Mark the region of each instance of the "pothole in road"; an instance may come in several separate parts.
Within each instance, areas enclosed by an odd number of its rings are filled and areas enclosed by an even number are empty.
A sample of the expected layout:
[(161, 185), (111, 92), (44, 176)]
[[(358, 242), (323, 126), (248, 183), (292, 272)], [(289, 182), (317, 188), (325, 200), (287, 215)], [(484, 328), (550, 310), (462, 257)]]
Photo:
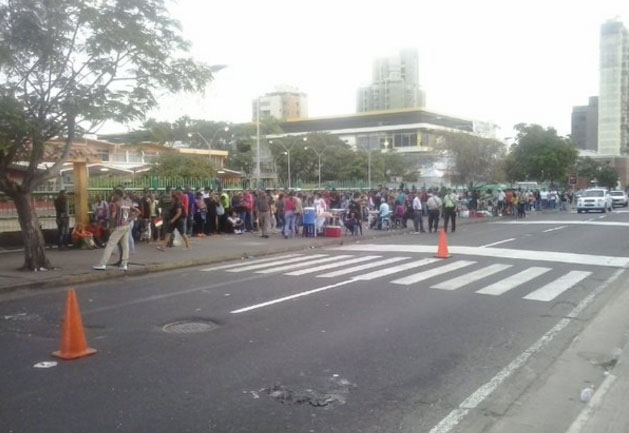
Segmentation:
[(276, 384), (272, 387), (261, 390), (277, 401), (283, 404), (296, 405), (309, 405), (314, 407), (327, 408), (333, 408), (345, 404), (347, 395), (351, 388), (357, 387), (356, 385), (335, 375), (324, 384), (326, 391), (312, 389), (308, 388), (304, 389), (293, 389), (280, 384)]
[(182, 320), (166, 324), (162, 328), (162, 330), (167, 333), (178, 334), (185, 334), (202, 333), (212, 331), (219, 327), (217, 324), (211, 321), (207, 320)]

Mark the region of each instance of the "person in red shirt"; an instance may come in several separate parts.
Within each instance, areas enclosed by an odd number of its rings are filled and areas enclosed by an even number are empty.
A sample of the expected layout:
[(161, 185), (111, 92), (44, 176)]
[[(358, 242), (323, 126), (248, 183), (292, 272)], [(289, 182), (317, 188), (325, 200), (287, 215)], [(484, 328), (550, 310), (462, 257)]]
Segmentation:
[(287, 239), (295, 235), (296, 209), (297, 204), (294, 197), (294, 193), (292, 190), (284, 200), (284, 217), (285, 221), (283, 233), (284, 233), (284, 238)]

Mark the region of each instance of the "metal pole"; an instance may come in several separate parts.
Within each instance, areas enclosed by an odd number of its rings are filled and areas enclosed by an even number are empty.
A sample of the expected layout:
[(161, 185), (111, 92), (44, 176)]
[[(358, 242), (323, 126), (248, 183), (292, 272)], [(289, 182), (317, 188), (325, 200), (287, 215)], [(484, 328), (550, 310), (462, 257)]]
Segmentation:
[(290, 149), (287, 149), (288, 168), (288, 185), (289, 191), (291, 188), (291, 175), (290, 156)]
[(371, 150), (368, 150), (368, 182), (369, 188), (371, 191), (372, 187), (372, 183), (371, 166)]
[(261, 177), (260, 160), (260, 117), (259, 96), (256, 100), (256, 131), (257, 129), (256, 136), (256, 188), (258, 188), (260, 184)]
[(318, 153), (318, 188), (320, 191), (321, 187), (321, 153)]

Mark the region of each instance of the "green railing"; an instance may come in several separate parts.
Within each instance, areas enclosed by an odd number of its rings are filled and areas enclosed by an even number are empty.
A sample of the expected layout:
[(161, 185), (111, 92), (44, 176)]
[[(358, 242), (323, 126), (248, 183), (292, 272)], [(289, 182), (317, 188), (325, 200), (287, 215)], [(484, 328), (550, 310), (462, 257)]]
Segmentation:
[[(287, 189), (288, 185), (283, 182), (269, 179), (263, 180), (256, 184), (255, 180), (246, 179), (231, 181), (226, 181), (208, 177), (175, 177), (149, 176), (123, 176), (119, 177), (109, 176), (94, 177), (89, 179), (89, 193), (108, 192), (121, 185), (126, 189), (134, 191), (140, 191), (146, 188), (152, 191), (160, 191), (168, 187), (174, 188), (179, 187), (189, 187), (193, 189), (209, 187), (214, 190), (221, 188), (227, 191), (239, 191), (247, 189)], [(333, 189), (342, 190), (368, 190), (368, 182), (363, 180), (335, 181), (322, 181), (319, 189), (318, 181), (306, 181), (298, 180), (291, 183), (291, 188), (311, 191), (320, 189), (327, 190)], [(379, 183), (373, 182), (374, 187)]]

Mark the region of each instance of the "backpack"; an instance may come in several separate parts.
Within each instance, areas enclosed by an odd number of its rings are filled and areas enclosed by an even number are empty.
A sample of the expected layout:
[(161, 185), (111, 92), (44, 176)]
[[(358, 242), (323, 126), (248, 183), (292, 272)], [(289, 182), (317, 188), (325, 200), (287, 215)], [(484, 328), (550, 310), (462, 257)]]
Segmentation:
[(220, 204), (220, 201), (216, 207), (216, 212), (218, 216), (221, 216), (225, 214), (225, 210), (221, 202)]

